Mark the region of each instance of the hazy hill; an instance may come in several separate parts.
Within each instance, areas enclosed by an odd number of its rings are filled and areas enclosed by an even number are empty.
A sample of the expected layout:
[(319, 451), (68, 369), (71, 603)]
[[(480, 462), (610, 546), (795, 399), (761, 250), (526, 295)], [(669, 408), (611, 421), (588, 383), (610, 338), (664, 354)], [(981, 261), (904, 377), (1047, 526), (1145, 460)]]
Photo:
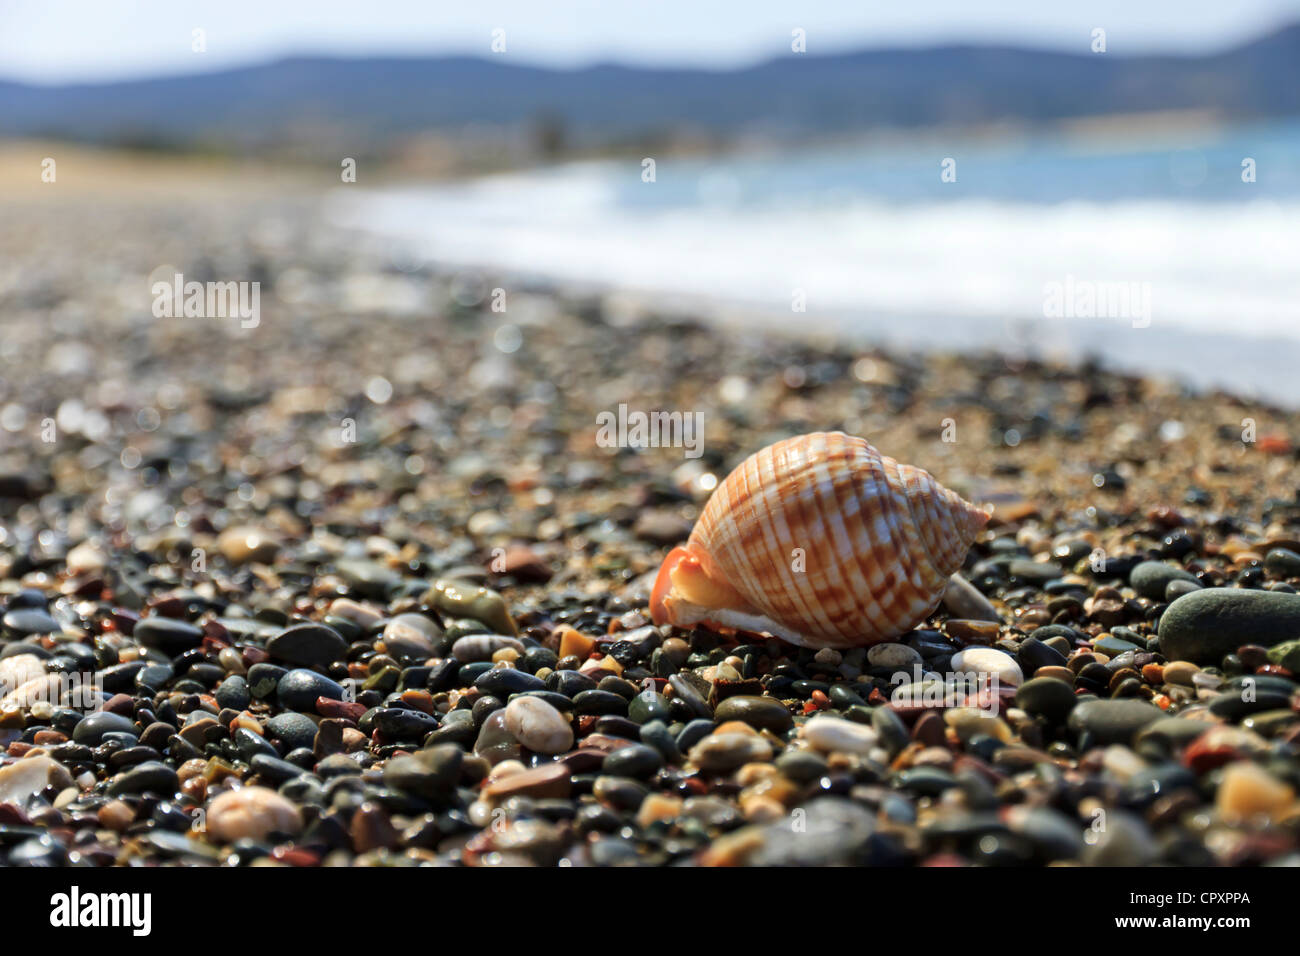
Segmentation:
[(1199, 108), (1243, 118), (1300, 113), (1300, 24), (1225, 53), (1202, 57), (1079, 55), (1006, 47), (951, 46), (916, 50), (874, 50), (833, 56), (791, 55), (738, 70), (661, 69), (600, 65), (572, 71), (520, 65), (507, 57), (333, 59), (305, 56), (229, 71), (93, 85), (36, 86), (0, 81), (0, 135), (40, 135), (91, 141), (271, 143), (287, 139), (382, 137), (395, 134), (548, 124), (569, 142), (598, 143), (686, 128), (723, 136), (758, 129), (773, 133), (835, 133), (882, 126), (914, 126), (1010, 119), (1034, 121), (1110, 113)]

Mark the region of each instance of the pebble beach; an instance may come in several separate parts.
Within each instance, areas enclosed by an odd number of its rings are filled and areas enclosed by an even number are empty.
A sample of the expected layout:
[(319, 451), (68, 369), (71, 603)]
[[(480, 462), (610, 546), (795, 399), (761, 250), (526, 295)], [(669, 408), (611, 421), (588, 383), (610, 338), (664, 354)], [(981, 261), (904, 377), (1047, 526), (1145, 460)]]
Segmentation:
[[(997, 354), (884, 352), (870, 343), (703, 320), (639, 303), (447, 269), (322, 222), (316, 196), (178, 195), (50, 203), (31, 197), (5, 199), (0, 254), (0, 864), (19, 866), (1228, 866), (1300, 864), (1300, 418), (1286, 409), (1109, 371), (1080, 354), (1068, 365)], [(745, 456), (788, 436), (835, 429), (863, 437), (992, 512), (941, 607), (909, 632), (872, 647), (805, 649), (765, 635), (653, 624), (647, 602), (664, 555), (686, 540), (710, 493)], [(259, 319), (154, 315), (152, 282), (178, 273), (191, 280), (259, 282)], [(622, 407), (702, 416), (700, 447), (602, 447), (597, 422)], [(973, 701), (926, 693), (956, 669), (997, 675)]]

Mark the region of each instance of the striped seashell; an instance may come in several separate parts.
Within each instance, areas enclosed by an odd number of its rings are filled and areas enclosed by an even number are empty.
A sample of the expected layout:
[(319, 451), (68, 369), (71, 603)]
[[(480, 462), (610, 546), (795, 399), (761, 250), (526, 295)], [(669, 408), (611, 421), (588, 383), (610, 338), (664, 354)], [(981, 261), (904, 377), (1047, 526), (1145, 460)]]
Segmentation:
[(867, 440), (836, 432), (806, 434), (778, 442), (748, 457), (714, 491), (685, 546), (673, 549), (660, 569), (650, 602), (654, 622), (689, 627), (700, 624), (771, 634), (805, 647), (842, 647), (873, 644), (904, 633), (926, 618), (940, 603), (950, 576), (957, 570), (989, 516), (937, 482), (929, 473), (881, 454)]

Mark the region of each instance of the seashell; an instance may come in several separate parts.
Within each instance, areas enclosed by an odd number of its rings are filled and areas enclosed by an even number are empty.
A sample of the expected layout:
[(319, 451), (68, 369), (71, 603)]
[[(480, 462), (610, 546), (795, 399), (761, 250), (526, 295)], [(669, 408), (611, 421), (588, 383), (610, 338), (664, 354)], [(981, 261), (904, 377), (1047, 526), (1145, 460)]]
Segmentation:
[(938, 607), (951, 575), (961, 566), (968, 549), (989, 516), (941, 485), (927, 472), (885, 456), (863, 439), (837, 432), (806, 434), (778, 442), (748, 457), (716, 488), (686, 543), (669, 554), (659, 572), (650, 602), (654, 622), (689, 627), (699, 624), (770, 634), (805, 647), (840, 647), (875, 644), (908, 631)]

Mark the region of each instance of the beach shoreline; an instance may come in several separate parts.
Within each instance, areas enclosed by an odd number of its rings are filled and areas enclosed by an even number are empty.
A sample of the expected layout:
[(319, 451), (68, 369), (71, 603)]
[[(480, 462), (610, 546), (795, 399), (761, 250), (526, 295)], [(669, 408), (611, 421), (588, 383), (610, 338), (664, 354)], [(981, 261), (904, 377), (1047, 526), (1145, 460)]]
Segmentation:
[[(1061, 365), (965, 349), (931, 353), (705, 320), (685, 311), (446, 269), (323, 223), (316, 195), (234, 201), (234, 192), (74, 204), (9, 203), (0, 244), (4, 376), (0, 412), (0, 583), (4, 677), (38, 682), (0, 697), (0, 804), (58, 838), (5, 844), (3, 863), (218, 865), (236, 858), (294, 865), (1176, 864), (1294, 861), (1297, 721), (1289, 625), (1300, 569), (1296, 414), (1263, 403), (1187, 390), (1092, 364)], [(779, 439), (833, 429), (860, 436), (992, 512), (962, 568), (974, 586), (876, 650), (798, 648), (769, 637), (652, 624), (648, 590), (667, 552), (686, 539), (710, 494), (745, 457)], [(259, 322), (219, 315), (157, 316), (152, 280), (179, 274), (194, 282), (259, 282)], [(601, 447), (601, 415), (624, 410), (702, 416), (697, 447)], [(963, 670), (963, 660), (1008, 680), (975, 709), (893, 697), (899, 672)], [(1159, 623), (1175, 601), (1246, 595), (1252, 638), (1229, 646), (1195, 613), (1175, 633)], [(86, 672), (105, 692), (90, 714), (42, 698), (64, 674)], [(1269, 686), (1258, 703), (1237, 707), (1236, 683), (1252, 674)]]

